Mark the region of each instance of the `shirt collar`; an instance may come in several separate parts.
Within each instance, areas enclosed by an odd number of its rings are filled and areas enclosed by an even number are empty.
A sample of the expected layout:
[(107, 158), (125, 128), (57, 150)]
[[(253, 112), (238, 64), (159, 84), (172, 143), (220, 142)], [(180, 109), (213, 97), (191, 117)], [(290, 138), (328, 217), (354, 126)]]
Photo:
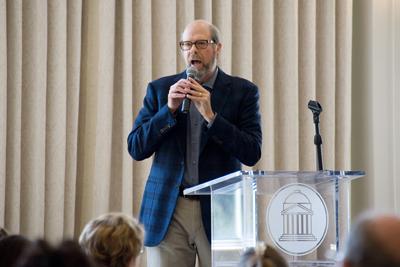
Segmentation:
[(206, 82), (202, 84), (203, 87), (207, 87), (212, 89), (213, 87), (218, 74), (218, 67), (216, 67), (216, 69), (213, 74), (211, 78)]

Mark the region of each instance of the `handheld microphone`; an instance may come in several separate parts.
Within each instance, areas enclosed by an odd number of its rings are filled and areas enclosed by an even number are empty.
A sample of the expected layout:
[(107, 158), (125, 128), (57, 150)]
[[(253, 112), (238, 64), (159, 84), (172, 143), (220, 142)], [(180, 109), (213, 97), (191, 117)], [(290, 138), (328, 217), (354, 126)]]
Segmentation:
[[(181, 111), (181, 112), (186, 114), (189, 113), (191, 102), (191, 100), (185, 96), (185, 97), (182, 104)], [(190, 67), (186, 70), (187, 78), (191, 78), (196, 79), (197, 74), (197, 70), (191, 67)]]

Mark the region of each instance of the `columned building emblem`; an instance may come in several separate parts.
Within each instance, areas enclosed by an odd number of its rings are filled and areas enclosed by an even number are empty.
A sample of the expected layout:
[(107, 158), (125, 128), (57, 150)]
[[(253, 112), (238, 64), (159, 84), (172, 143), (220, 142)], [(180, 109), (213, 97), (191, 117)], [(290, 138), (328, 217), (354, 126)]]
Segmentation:
[(275, 245), (283, 251), (288, 254), (297, 256), (306, 255), (314, 251), (322, 242), (326, 236), (328, 225), (328, 214), (326, 205), (321, 195), (312, 187), (308, 185), (299, 183), (293, 183), (285, 186), (277, 190), (270, 201), (267, 210), (266, 217), (267, 229), (270, 236)]
[(283, 233), (279, 240), (280, 241), (315, 241), (316, 239), (312, 232), (312, 215), (313, 217), (312, 205), (310, 201), (304, 193), (303, 194), (300, 190), (296, 190), (288, 196), (283, 204), (283, 209), (281, 213), (283, 217)]

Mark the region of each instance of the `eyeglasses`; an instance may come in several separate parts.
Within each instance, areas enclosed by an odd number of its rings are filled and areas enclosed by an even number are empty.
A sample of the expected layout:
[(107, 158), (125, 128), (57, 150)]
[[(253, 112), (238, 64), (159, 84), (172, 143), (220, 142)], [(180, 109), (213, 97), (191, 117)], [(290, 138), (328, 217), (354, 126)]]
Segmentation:
[(182, 51), (187, 51), (191, 49), (193, 45), (195, 45), (197, 49), (205, 49), (207, 48), (209, 44), (214, 44), (216, 43), (212, 40), (198, 40), (193, 42), (191, 41), (183, 41), (179, 42), (179, 45)]

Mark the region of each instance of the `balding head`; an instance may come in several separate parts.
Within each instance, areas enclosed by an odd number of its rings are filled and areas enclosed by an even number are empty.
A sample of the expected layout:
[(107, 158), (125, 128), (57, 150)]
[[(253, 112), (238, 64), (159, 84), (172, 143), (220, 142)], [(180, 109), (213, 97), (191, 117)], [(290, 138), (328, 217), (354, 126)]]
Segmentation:
[(391, 216), (387, 215), (388, 216), (383, 216), (376, 219), (372, 221), (371, 225), (372, 231), (378, 240), (386, 251), (400, 262), (400, 218), (395, 216)]
[(204, 20), (195, 20), (187, 25), (182, 34), (180, 45), (183, 57), (186, 63), (187, 68), (190, 68), (196, 71), (196, 79), (202, 83), (208, 81), (215, 73), (217, 66), (217, 59), (221, 50), (222, 45), (219, 41), (219, 34), (217, 29), (215, 26)]
[(344, 265), (349, 267), (354, 266), (362, 267), (377, 266), (383, 267), (388, 266), (400, 266), (400, 218), (393, 215), (378, 215), (369, 213), (361, 216), (357, 219), (352, 228), (348, 239), (346, 252), (345, 253)]
[(186, 26), (184, 31), (183, 31), (181, 39), (183, 40), (185, 39), (184, 36), (185, 32), (191, 31), (194, 29), (198, 29), (202, 28), (207, 30), (209, 34), (211, 40), (213, 40), (216, 44), (220, 43), (220, 33), (217, 27), (214, 25), (205, 20), (194, 20), (194, 21), (190, 23)]

